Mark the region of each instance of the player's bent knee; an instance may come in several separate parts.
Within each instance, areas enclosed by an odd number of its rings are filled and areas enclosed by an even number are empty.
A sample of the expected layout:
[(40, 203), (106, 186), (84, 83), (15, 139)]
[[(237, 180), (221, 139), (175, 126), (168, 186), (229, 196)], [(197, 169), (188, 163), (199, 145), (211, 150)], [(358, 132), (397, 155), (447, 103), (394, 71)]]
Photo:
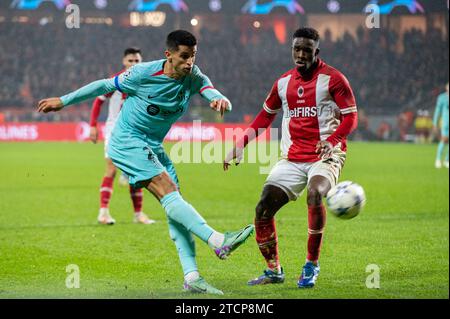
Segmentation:
[(307, 201), (308, 205), (312, 205), (317, 206), (322, 204), (323, 199), (331, 188), (331, 184), (330, 182), (326, 177), (317, 175), (312, 177), (308, 185), (307, 192)]
[(163, 198), (166, 195), (173, 192), (178, 191), (177, 185), (173, 182), (169, 175), (165, 172), (164, 172), (159, 175), (156, 176), (151, 179), (147, 186), (147, 189), (151, 192), (159, 199)]
[(266, 219), (270, 219), (274, 217), (277, 211), (289, 201), (289, 199), (285, 193), (281, 189), (277, 190), (265, 188), (262, 195), (260, 200), (255, 209), (256, 215), (256, 220)]

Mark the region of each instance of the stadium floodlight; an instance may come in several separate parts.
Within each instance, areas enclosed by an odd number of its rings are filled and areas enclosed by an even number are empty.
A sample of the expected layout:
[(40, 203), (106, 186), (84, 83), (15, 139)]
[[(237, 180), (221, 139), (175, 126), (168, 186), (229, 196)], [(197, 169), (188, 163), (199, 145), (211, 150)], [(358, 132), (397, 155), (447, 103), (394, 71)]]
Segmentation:
[(107, 7), (108, 3), (108, 1), (106, 0), (95, 0), (94, 3), (95, 7), (98, 9), (103, 9)]
[(220, 0), (210, 0), (209, 3), (209, 7), (211, 11), (216, 12), (220, 11), (222, 7), (222, 4)]
[(340, 11), (340, 3), (338, 1), (334, 0), (330, 0), (327, 4), (327, 9), (332, 13), (336, 13)]

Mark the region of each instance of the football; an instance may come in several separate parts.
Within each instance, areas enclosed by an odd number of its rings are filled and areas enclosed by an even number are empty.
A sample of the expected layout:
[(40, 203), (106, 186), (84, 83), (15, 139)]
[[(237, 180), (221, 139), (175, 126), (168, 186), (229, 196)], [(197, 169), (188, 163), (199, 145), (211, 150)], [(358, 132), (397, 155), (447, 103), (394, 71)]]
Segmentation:
[(326, 197), (326, 201), (329, 211), (339, 218), (344, 219), (350, 219), (356, 217), (364, 206), (366, 201), (365, 193), (363, 188), (359, 184), (349, 181), (345, 181), (338, 183), (335, 187), (331, 188)]

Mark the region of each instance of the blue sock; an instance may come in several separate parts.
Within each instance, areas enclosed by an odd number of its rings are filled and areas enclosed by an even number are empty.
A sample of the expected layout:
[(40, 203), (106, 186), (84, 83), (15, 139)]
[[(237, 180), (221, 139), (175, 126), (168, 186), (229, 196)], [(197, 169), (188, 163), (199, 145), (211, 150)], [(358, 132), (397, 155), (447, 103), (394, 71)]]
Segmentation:
[(194, 239), (192, 235), (185, 227), (173, 220), (168, 219), (169, 229), (169, 233), (171, 238), (174, 242), (176, 246), (178, 253), (181, 265), (182, 265), (184, 275), (185, 275), (193, 271), (198, 271), (198, 269), (195, 258), (196, 254), (195, 247), (195, 243)]
[(447, 144), (446, 152), (445, 161), (448, 162), (449, 160), (449, 145)]
[(444, 149), (445, 143), (441, 141), (440, 141), (438, 145), (437, 156), (436, 155), (436, 160), (441, 160), (442, 158), (442, 154)]
[(166, 212), (168, 218), (173, 220), (185, 227), (187, 230), (197, 236), (206, 243), (208, 242), (208, 239), (214, 231), (206, 222), (199, 213), (195, 210), (193, 206), (186, 202), (181, 196), (179, 192), (175, 191), (164, 196), (160, 201), (162, 205)]

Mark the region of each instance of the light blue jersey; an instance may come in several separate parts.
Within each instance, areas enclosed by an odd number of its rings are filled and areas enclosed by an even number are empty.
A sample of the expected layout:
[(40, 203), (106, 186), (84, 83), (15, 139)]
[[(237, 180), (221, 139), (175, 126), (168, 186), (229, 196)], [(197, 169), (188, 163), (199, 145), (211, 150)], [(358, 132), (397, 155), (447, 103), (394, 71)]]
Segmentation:
[[(194, 65), (192, 73), (178, 80), (166, 76), (163, 72), (165, 59), (156, 61), (137, 64), (125, 72), (113, 78), (93, 82), (71, 93), (60, 98), (65, 106), (77, 103), (84, 100), (117, 90), (127, 94), (127, 98), (124, 103), (113, 131), (108, 148), (108, 154), (115, 165), (129, 176), (130, 184), (136, 187), (142, 186), (139, 182), (148, 180), (166, 170), (176, 183), (177, 179), (172, 163), (163, 150), (162, 143), (171, 126), (187, 111), (190, 98), (198, 93), (210, 102), (225, 97), (213, 87), (208, 77), (201, 73), (200, 69)], [(229, 103), (229, 110), (231, 110), (231, 103)]]
[(437, 99), (436, 107), (434, 115), (433, 122), (434, 126), (439, 127), (439, 123), (440, 119), (442, 119), (441, 124), (441, 135), (448, 137), (449, 135), (449, 96), (447, 92), (444, 92), (439, 95)]

